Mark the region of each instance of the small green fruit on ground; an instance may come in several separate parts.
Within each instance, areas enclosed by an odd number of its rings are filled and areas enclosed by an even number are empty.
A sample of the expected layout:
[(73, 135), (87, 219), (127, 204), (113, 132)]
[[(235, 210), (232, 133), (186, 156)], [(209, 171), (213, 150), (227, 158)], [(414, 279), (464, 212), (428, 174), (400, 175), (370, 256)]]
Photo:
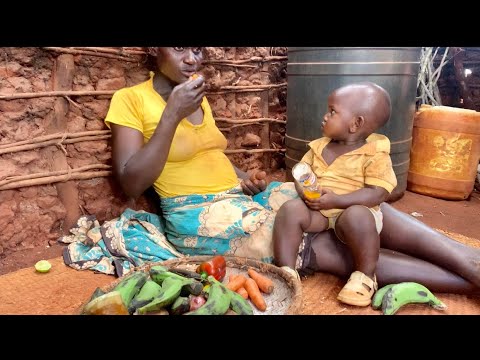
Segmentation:
[(37, 271), (43, 273), (44, 273), (48, 272), (51, 268), (51, 263), (46, 260), (39, 260), (35, 265), (36, 272)]

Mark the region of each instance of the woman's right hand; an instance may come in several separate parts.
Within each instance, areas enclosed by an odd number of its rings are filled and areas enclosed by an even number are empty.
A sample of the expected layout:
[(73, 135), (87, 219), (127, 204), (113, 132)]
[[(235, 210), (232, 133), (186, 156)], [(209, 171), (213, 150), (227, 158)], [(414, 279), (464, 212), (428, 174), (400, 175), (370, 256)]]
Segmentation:
[(252, 196), (261, 192), (265, 190), (267, 186), (266, 171), (254, 171), (249, 174), (249, 179), (243, 179), (240, 184), (243, 190), (244, 194)]
[(177, 123), (191, 114), (199, 108), (205, 95), (205, 80), (203, 76), (199, 76), (195, 79), (190, 79), (185, 82), (180, 84), (175, 87), (169, 97), (165, 111), (173, 114), (173, 118), (176, 119)]

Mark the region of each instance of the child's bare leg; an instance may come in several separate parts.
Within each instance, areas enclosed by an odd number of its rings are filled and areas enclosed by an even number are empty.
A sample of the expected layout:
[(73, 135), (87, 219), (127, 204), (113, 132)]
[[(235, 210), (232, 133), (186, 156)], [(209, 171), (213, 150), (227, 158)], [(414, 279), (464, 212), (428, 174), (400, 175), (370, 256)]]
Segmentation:
[(304, 232), (319, 232), (325, 230), (328, 226), (328, 221), (320, 212), (310, 210), (301, 199), (294, 199), (283, 204), (279, 210), (275, 218), (273, 233), (274, 259), (277, 266), (287, 266), (295, 270), (297, 254), (302, 238)]
[[(428, 288), (433, 292), (439, 292), (459, 294), (480, 294), (480, 289), (473, 284), (456, 274), (431, 263), (398, 252), (381, 248), (376, 270), (377, 280), (380, 287), (388, 284), (404, 282), (417, 282), (422, 284)], [(311, 246), (314, 252), (309, 267), (311, 270), (329, 273), (347, 279), (354, 270), (354, 264), (351, 252), (346, 245), (338, 240), (333, 231), (325, 231), (316, 235), (312, 240)]]
[(356, 270), (360, 271), (373, 280), (374, 278), (376, 265), (378, 260), (380, 245), (380, 239), (376, 229), (375, 219), (370, 210), (364, 206), (354, 205), (344, 210), (336, 221), (335, 230), (337, 235), (347, 246), (351, 250)]
[(430, 262), (457, 274), (479, 287), (480, 287), (480, 249), (469, 246), (454, 240), (436, 231), (425, 224), (383, 202), (381, 206), (383, 217), (383, 229), (380, 235), (381, 239), (381, 247), (402, 252)]

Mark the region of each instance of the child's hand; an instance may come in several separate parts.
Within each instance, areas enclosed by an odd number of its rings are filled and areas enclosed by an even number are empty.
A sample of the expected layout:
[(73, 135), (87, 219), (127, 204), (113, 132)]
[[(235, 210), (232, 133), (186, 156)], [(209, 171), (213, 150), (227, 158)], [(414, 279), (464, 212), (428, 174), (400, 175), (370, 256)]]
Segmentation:
[(265, 190), (267, 186), (266, 172), (262, 171), (255, 171), (250, 174), (249, 179), (245, 179), (241, 181), (241, 185), (244, 193), (247, 195), (254, 195), (261, 192)]
[(306, 205), (312, 210), (326, 210), (336, 208), (336, 201), (338, 196), (332, 191), (328, 189), (322, 188), (322, 195), (318, 198), (314, 199), (310, 199), (306, 197), (304, 200)]

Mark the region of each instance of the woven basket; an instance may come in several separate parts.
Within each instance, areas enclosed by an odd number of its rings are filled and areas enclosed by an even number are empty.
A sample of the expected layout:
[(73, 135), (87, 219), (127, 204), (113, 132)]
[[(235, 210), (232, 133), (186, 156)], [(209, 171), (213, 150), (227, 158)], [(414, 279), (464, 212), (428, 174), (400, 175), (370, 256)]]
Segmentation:
[[(227, 264), (226, 279), (233, 274), (243, 274), (248, 278), (247, 270), (251, 267), (258, 272), (268, 276), (274, 283), (274, 291), (270, 294), (262, 294), (267, 304), (267, 309), (264, 313), (260, 311), (252, 304), (254, 315), (281, 315), (285, 314), (292, 315), (300, 313), (302, 302), (302, 286), (300, 281), (287, 272), (276, 266), (248, 258), (224, 256)], [(163, 262), (149, 263), (134, 270), (148, 272), (152, 266), (161, 265), (171, 268), (179, 268), (187, 270), (194, 271), (199, 264), (205, 261), (211, 260), (212, 256), (192, 256), (183, 258), (167, 260)], [(110, 291), (121, 281), (121, 277), (110, 284), (101, 288), (106, 292)], [(80, 307), (77, 313), (80, 313), (86, 303), (85, 301)]]

